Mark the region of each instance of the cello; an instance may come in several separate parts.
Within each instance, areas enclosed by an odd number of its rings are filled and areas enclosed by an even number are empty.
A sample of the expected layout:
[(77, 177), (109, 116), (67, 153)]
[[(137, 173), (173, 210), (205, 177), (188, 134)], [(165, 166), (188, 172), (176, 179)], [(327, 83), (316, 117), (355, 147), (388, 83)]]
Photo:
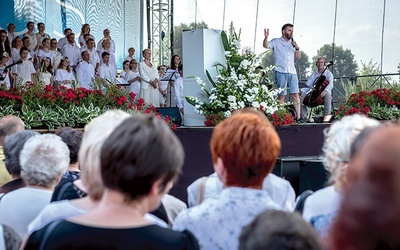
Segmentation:
[(319, 77), (315, 79), (312, 86), (308, 92), (307, 91), (306, 95), (303, 100), (303, 104), (308, 107), (315, 107), (320, 105), (323, 104), (324, 100), (320, 96), (320, 95), (325, 89), (329, 84), (329, 82), (324, 75), (324, 73), (330, 66), (334, 65), (333, 61), (330, 61), (325, 67)]

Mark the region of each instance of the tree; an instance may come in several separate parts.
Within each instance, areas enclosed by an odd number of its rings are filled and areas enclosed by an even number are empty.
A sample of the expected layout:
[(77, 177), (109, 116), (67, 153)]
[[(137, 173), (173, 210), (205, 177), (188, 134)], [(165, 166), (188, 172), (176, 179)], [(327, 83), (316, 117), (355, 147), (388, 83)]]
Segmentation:
[(336, 77), (352, 77), (356, 76), (356, 72), (358, 71), (358, 66), (350, 49), (345, 49), (341, 46), (334, 46), (334, 57), (332, 60), (333, 44), (325, 44), (317, 51), (317, 55), (312, 58), (313, 62), (316, 62), (318, 57), (325, 57), (326, 61), (334, 60), (334, 65), (331, 70), (335, 78)]
[[(309, 72), (308, 72), (310, 65), (309, 58), (307, 54), (305, 52), (301, 51), (301, 58), (295, 60), (295, 65), (296, 69), (299, 74), (299, 81), (305, 81)], [(262, 65), (264, 68), (271, 65), (274, 65), (274, 59), (273, 52), (274, 51), (270, 50), (265, 53), (265, 55), (262, 59)], [(269, 76), (271, 80), (273, 76), (273, 72), (271, 72)]]
[(174, 54), (182, 55), (182, 35), (183, 31), (189, 30), (200, 29), (207, 29), (208, 27), (208, 25), (207, 24), (203, 22), (199, 23), (195, 23), (193, 22), (188, 25), (189, 24), (182, 23), (179, 25), (174, 27), (174, 31), (173, 48)]

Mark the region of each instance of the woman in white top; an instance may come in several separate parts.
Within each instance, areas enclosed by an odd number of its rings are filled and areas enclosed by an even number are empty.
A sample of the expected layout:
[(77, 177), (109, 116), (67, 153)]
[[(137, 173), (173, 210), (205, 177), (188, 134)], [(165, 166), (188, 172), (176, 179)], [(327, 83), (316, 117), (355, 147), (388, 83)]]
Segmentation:
[(22, 40), (18, 35), (12, 42), (12, 52), (11, 56), (12, 58), (12, 62), (16, 62), (17, 61), (21, 58), (20, 55), (20, 50), (22, 47)]
[[(168, 90), (167, 89), (168, 85), (168, 81), (162, 81), (160, 80), (159, 88), (159, 95), (160, 107), (165, 107), (167, 102), (167, 94)], [(161, 65), (157, 67), (157, 68), (159, 75), (160, 79), (164, 79), (165, 75), (166, 67), (163, 65)]]
[(74, 86), (75, 82), (75, 77), (70, 67), (70, 61), (68, 57), (65, 57), (61, 59), (60, 65), (56, 72), (54, 79), (56, 84), (56, 88), (60, 87), (58, 86), (63, 86), (67, 88), (71, 88)]
[(42, 42), (42, 45), (40, 49), (39, 50), (37, 55), (39, 64), (41, 64), (44, 57), (46, 57), (50, 58), (51, 62), (53, 59), (53, 52), (50, 48), (51, 44), (50, 43), (50, 39), (48, 38), (44, 38)]
[(36, 38), (38, 46), (38, 48), (42, 48), (43, 45), (42, 45), (45, 38), (50, 39), (51, 39), (49, 35), (50, 34), (45, 33), (45, 24), (41, 22), (37, 24), (38, 32), (36, 34)]
[(130, 64), (131, 70), (128, 71), (125, 76), (125, 80), (129, 83), (131, 84), (130, 89), (131, 92), (135, 93), (135, 100), (137, 100), (139, 99), (140, 89), (140, 82), (141, 78), (138, 69), (138, 64), (136, 60), (134, 59), (130, 61)]
[(26, 28), (29, 30), (22, 36), (27, 37), (29, 37), (30, 41), (29, 49), (32, 50), (36, 51), (37, 49), (37, 45), (38, 45), (37, 41), (37, 37), (35, 33), (34, 32), (34, 22), (28, 22)]
[(58, 43), (57, 39), (53, 38), (50, 41), (50, 47), (53, 52), (53, 56), (52, 63), (53, 69), (57, 69), (59, 66), (61, 61), (62, 55), (58, 50), (57, 45), (58, 47)]
[[(90, 34), (91, 28), (90, 30), (90, 25), (88, 24), (83, 24), (81, 30), (79, 37), (79, 41), (80, 47), (82, 47), (87, 44), (86, 43), (84, 36), (87, 34)], [(95, 38), (91, 35), (89, 36), (93, 39)]]
[(160, 82), (159, 81), (159, 77), (157, 69), (155, 65), (151, 61), (151, 53), (152, 53), (150, 49), (146, 49), (142, 51), (144, 61), (140, 63), (139, 67), (139, 71), (141, 78), (141, 83), (140, 98), (143, 98), (146, 104), (155, 106), (159, 106), (159, 90), (158, 90)]
[(128, 71), (130, 71), (130, 61), (126, 60), (124, 60), (123, 65), (123, 69), (120, 73), (120, 77), (124, 78), (126, 80), (125, 76)]
[(53, 70), (51, 63), (51, 59), (48, 57), (44, 57), (38, 70), (38, 77), (39, 83), (52, 86), (54, 85), (54, 81)]
[(11, 83), (10, 74), (9, 75), (10, 70), (6, 70), (5, 68), (7, 65), (9, 61), (9, 57), (8, 53), (4, 51), (3, 54), (0, 55), (0, 87), (3, 87), (4, 84), (7, 89), (8, 89), (11, 87)]

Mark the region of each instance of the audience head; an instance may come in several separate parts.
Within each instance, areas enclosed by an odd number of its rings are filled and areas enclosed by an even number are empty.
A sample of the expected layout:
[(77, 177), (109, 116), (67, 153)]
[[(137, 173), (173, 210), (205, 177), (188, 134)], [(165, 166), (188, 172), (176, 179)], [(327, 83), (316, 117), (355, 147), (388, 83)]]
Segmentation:
[(275, 210), (268, 210), (258, 215), (249, 225), (243, 227), (239, 240), (239, 250), (261, 250), (265, 249), (274, 250), (288, 249), (293, 250), (301, 250), (305, 249), (310, 250), (322, 250), (323, 248), (318, 235), (311, 225), (304, 220), (298, 213), (287, 212)]
[(129, 70), (130, 68), (130, 64), (129, 60), (124, 60), (123, 63), (123, 69), (125, 70)]
[(4, 153), (4, 163), (8, 172), (10, 173), (10, 175), (16, 178), (19, 178), (21, 174), (20, 153), (23, 148), (25, 142), (29, 139), (34, 136), (39, 135), (39, 133), (29, 130), (23, 130), (5, 137), (3, 149)]
[(52, 74), (53, 72), (53, 71), (51, 63), (51, 59), (48, 57), (44, 57), (40, 65), (39, 71), (42, 72), (48, 72)]
[(64, 34), (66, 38), (71, 32), (72, 34), (72, 29), (70, 28), (66, 28), (65, 30), (64, 28)]
[(60, 129), (59, 127), (55, 133), (57, 136), (61, 137), (62, 141), (67, 145), (69, 150), (69, 154), (70, 164), (74, 164), (78, 162), (78, 154), (81, 144), (83, 136), (83, 132), (78, 130), (76, 130), (70, 127), (61, 127)]
[(12, 32), (12, 34), (15, 30), (16, 26), (14, 23), (9, 23), (7, 26), (7, 30), (8, 32)]
[(100, 152), (103, 144), (113, 130), (124, 120), (131, 116), (130, 114), (119, 110), (111, 110), (95, 118), (85, 126), (85, 131), (79, 152), (79, 159), (81, 170), (81, 178), (84, 185), (88, 191), (88, 195), (95, 200), (99, 200), (102, 196), (104, 188), (101, 176), (100, 156)]
[(68, 71), (69, 72), (71, 71), (70, 66), (70, 59), (67, 57), (62, 57), (58, 68), (60, 69), (64, 69)]
[(30, 38), (28, 37), (23, 37), (22, 40), (22, 45), (27, 48), (29, 48), (30, 42)]
[(67, 38), (68, 43), (72, 44), (75, 43), (75, 34), (71, 32), (72, 33), (70, 33), (66, 36)]
[(91, 50), (92, 49), (95, 47), (95, 43), (94, 39), (90, 38), (86, 41), (87, 48)]
[(104, 40), (103, 38), (102, 45), (103, 49), (110, 49), (111, 45), (111, 43), (110, 39), (106, 38)]
[(279, 137), (274, 128), (263, 113), (250, 108), (239, 111), (236, 111), (232, 116), (226, 119), (216, 126), (213, 132), (210, 144), (213, 164), (215, 169), (225, 186), (232, 186), (261, 188), (264, 179), (272, 169), (281, 150), (281, 145)]
[(33, 31), (35, 26), (34, 23), (35, 22), (30, 21), (28, 23), (27, 21), (26, 27), (29, 31)]
[(83, 61), (89, 62), (90, 60), (90, 55), (89, 51), (85, 50), (84, 49), (81, 53), (81, 57)]
[(0, 118), (0, 146), (2, 146), (4, 141), (4, 138), (8, 135), (10, 135), (25, 129), (25, 125), (23, 121), (18, 117), (13, 115), (7, 115)]
[(151, 53), (152, 53), (150, 49), (146, 48), (148, 49), (144, 49), (142, 52), (142, 57), (143, 55), (144, 59), (149, 60), (151, 60)]
[(8, 41), (7, 32), (4, 30), (0, 30), (0, 38), (2, 42), (7, 42)]
[(52, 38), (50, 41), (51, 47), (52, 49), (56, 49), (58, 44), (58, 42), (56, 38)]
[(44, 38), (42, 42), (42, 45), (45, 47), (50, 48), (51, 43), (50, 45), (50, 39), (48, 38)]
[(29, 49), (26, 47), (21, 47), (20, 51), (20, 55), (22, 60), (26, 60), (28, 57), (29, 53)]
[(138, 65), (138, 63), (136, 59), (132, 59), (130, 62), (130, 65), (131, 69), (136, 69)]
[(400, 126), (398, 125), (385, 125), (363, 131), (355, 140), (352, 146), (352, 153), (349, 164), (348, 174), (354, 176), (348, 179), (349, 184), (345, 188), (340, 210), (331, 229), (329, 240), (329, 247), (334, 250), (339, 249), (400, 249), (400, 219), (399, 215), (400, 207), (400, 130)]
[(103, 32), (104, 37), (110, 37), (110, 30), (108, 29), (104, 29)]
[(59, 181), (63, 173), (67, 171), (69, 164), (69, 151), (67, 146), (61, 139), (61, 138), (53, 134), (42, 134), (31, 137), (24, 145), (20, 154), (21, 176), (27, 186), (37, 186), (47, 188), (53, 188)]
[(323, 153), (323, 162), (325, 167), (331, 174), (329, 182), (335, 185), (336, 190), (341, 190), (346, 181), (345, 178), (345, 171), (350, 155), (350, 148), (351, 144), (355, 138), (361, 131), (363, 128), (371, 126), (378, 126), (379, 122), (373, 119), (361, 115), (355, 114), (356, 115), (346, 116), (334, 123), (324, 131), (325, 141), (322, 149)]
[(158, 118), (140, 114), (136, 114), (122, 122), (111, 134), (103, 145), (101, 152), (101, 160), (102, 176), (104, 184), (107, 188), (123, 193), (127, 202), (134, 200), (138, 200), (149, 195), (156, 195), (157, 199), (152, 201), (152, 209), (157, 208), (163, 195), (171, 188), (173, 182), (180, 173), (184, 158), (184, 152), (180, 141), (164, 121)]
[(132, 47), (131, 46), (128, 50), (128, 54), (130, 55), (134, 55), (135, 51), (136, 50)]
[(43, 32), (45, 29), (45, 24), (41, 22), (40, 21), (37, 25), (37, 27), (39, 31), (39, 32)]

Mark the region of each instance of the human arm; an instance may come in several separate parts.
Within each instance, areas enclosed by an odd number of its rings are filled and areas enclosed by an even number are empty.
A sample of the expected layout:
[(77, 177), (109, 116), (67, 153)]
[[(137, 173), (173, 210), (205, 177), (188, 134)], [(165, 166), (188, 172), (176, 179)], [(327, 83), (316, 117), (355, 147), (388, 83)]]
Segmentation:
[(292, 39), (292, 44), (295, 50), (295, 57), (296, 59), (300, 59), (301, 57), (301, 52), (299, 47), (297, 43), (297, 42)]
[(264, 48), (268, 48), (268, 43), (269, 29), (264, 29), (264, 35), (263, 46)]

